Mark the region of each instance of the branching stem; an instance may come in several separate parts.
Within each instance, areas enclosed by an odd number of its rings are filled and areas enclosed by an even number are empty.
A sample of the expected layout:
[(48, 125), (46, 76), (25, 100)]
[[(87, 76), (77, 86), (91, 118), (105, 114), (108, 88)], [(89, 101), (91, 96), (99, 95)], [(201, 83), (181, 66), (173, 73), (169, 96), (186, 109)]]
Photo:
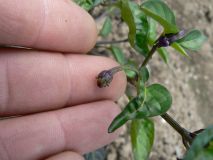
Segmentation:
[[(182, 136), (185, 147), (188, 148), (187, 144), (188, 145), (190, 145), (192, 143), (193, 139), (193, 136), (192, 138), (191, 133), (181, 126), (180, 126), (178, 122), (177, 122), (168, 114), (166, 113), (160, 116), (171, 126)], [(159, 46), (158, 47), (158, 43), (155, 43), (152, 48), (148, 54), (148, 55), (143, 62), (140, 67), (145, 67), (151, 59), (155, 52)]]
[(182, 136), (183, 140), (185, 140), (189, 143), (191, 144), (193, 140), (194, 139), (190, 136), (190, 132), (186, 130), (186, 129), (179, 125), (179, 123), (174, 120), (169, 114), (166, 113), (160, 116), (171, 126)]
[(140, 68), (146, 66), (149, 61), (152, 57), (156, 50), (157, 50), (158, 46), (157, 44), (154, 44), (152, 48), (148, 54), (148, 55), (143, 62), (140, 67)]

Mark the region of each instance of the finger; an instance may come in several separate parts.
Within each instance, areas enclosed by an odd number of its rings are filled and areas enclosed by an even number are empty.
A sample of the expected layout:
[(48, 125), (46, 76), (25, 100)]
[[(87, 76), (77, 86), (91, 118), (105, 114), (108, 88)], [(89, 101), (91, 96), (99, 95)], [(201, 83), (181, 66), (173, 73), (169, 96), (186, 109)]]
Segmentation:
[(25, 114), (50, 110), (61, 108), (67, 106), (73, 105), (104, 99), (116, 100), (124, 93), (126, 82), (126, 78), (122, 72), (115, 75), (110, 87), (104, 88), (98, 88), (96, 82), (96, 77), (100, 71), (119, 65), (110, 59), (95, 56), (81, 55), (73, 55), (54, 54), (46, 52), (42, 52), (19, 50), (13, 50), (0, 50), (0, 75), (0, 115), (6, 115)]
[(84, 160), (84, 158), (82, 156), (75, 152), (67, 151), (65, 152), (63, 152), (51, 157), (46, 159), (47, 160)]
[(4, 128), (0, 133), (0, 159), (6, 160), (4, 159), (27, 160), (34, 160), (43, 159), (49, 156), (65, 151), (70, 150), (83, 154), (92, 151), (105, 145), (109, 143), (118, 136), (118, 132), (110, 134), (107, 133), (107, 129), (109, 125), (112, 120), (120, 111), (119, 107), (115, 103), (111, 101), (100, 101), (68, 108), (59, 110), (22, 117), (4, 120), (0, 121), (0, 128)]
[(70, 0), (22, 0), (21, 2), (16, 0), (0, 0), (0, 44), (11, 45), (17, 45), (41, 49), (58, 51), (65, 52), (86, 52), (92, 48), (96, 40), (97, 33), (95, 24), (92, 18), (82, 9), (75, 4)]

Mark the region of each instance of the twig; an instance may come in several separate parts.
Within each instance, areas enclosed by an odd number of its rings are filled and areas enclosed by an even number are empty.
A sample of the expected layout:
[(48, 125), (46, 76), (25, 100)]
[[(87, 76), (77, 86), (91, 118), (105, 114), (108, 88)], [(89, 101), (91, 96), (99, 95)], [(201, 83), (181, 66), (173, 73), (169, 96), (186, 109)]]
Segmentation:
[[(191, 133), (184, 128), (178, 124), (179, 123), (175, 121), (169, 114), (166, 113), (160, 116), (181, 135), (183, 139), (184, 144), (187, 150), (188, 146), (189, 148), (188, 144), (191, 144), (193, 140), (193, 136), (192, 138)], [(158, 41), (153, 45), (153, 47), (152, 48), (148, 54), (148, 55), (143, 62), (140, 67), (140, 68), (146, 66), (151, 59), (155, 52), (159, 46)]]
[(174, 120), (169, 114), (166, 113), (160, 116), (168, 123), (182, 136), (184, 144), (184, 146), (187, 142), (191, 144), (193, 140), (194, 139), (190, 136), (190, 132), (186, 130), (186, 129), (179, 125), (179, 123)]

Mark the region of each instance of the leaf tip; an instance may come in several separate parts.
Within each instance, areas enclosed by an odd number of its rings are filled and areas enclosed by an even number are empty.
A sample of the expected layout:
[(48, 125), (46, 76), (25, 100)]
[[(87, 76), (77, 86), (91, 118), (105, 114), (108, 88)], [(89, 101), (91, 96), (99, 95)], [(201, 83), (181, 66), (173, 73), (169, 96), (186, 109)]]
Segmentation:
[(125, 113), (123, 112), (122, 112), (118, 115), (117, 115), (110, 125), (108, 129), (108, 133), (112, 133), (113, 132), (117, 129), (119, 128), (129, 120)]
[(108, 133), (110, 133), (114, 132), (114, 131), (110, 126), (108, 129)]

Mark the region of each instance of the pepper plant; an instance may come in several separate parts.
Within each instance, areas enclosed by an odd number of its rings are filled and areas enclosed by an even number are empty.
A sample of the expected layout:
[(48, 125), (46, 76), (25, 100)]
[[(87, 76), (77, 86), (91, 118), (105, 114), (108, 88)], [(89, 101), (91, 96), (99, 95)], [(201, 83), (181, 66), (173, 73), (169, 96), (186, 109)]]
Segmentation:
[[(194, 30), (181, 29), (177, 26), (175, 16), (173, 12), (163, 0), (148, 0), (138, 3), (128, 0), (107, 1), (101, 0), (76, 0), (77, 3), (84, 8), (89, 11), (98, 5), (101, 5), (108, 8), (108, 15), (113, 14), (115, 10), (119, 10), (121, 18), (127, 25), (129, 30), (127, 39), (116, 41), (111, 41), (97, 42), (96, 47), (102, 47), (105, 45), (110, 45), (110, 47), (104, 47), (111, 52), (114, 57), (121, 65), (110, 69), (106, 69), (97, 75), (97, 86), (101, 88), (109, 86), (111, 81), (113, 80), (113, 75), (120, 71), (125, 71), (129, 83), (134, 86), (137, 92), (137, 96), (126, 94), (129, 98), (129, 102), (120, 114), (115, 117), (108, 129), (109, 133), (113, 132), (127, 122), (131, 120), (131, 137), (134, 159), (137, 160), (145, 160), (147, 159), (152, 148), (154, 137), (154, 123), (151, 117), (160, 116), (182, 136), (183, 144), (187, 150), (183, 160), (208, 160), (213, 159), (213, 126), (206, 129), (201, 129), (195, 132), (191, 132), (179, 125), (167, 112), (172, 105), (172, 97), (168, 89), (164, 86), (160, 84), (148, 84), (150, 74), (147, 65), (155, 53), (157, 53), (167, 65), (169, 62), (169, 54), (166, 47), (172, 47), (179, 53), (185, 57), (189, 56), (188, 51), (198, 51), (206, 39), (206, 37), (199, 30), (193, 29)], [(126, 58), (121, 49), (115, 44), (129, 41), (130, 46), (140, 55), (144, 57), (144, 61), (139, 64), (133, 63)], [(112, 20), (110, 16), (107, 16), (99, 35), (105, 37), (111, 32), (112, 24)], [(159, 33), (159, 27), (161, 27), (163, 32)]]

